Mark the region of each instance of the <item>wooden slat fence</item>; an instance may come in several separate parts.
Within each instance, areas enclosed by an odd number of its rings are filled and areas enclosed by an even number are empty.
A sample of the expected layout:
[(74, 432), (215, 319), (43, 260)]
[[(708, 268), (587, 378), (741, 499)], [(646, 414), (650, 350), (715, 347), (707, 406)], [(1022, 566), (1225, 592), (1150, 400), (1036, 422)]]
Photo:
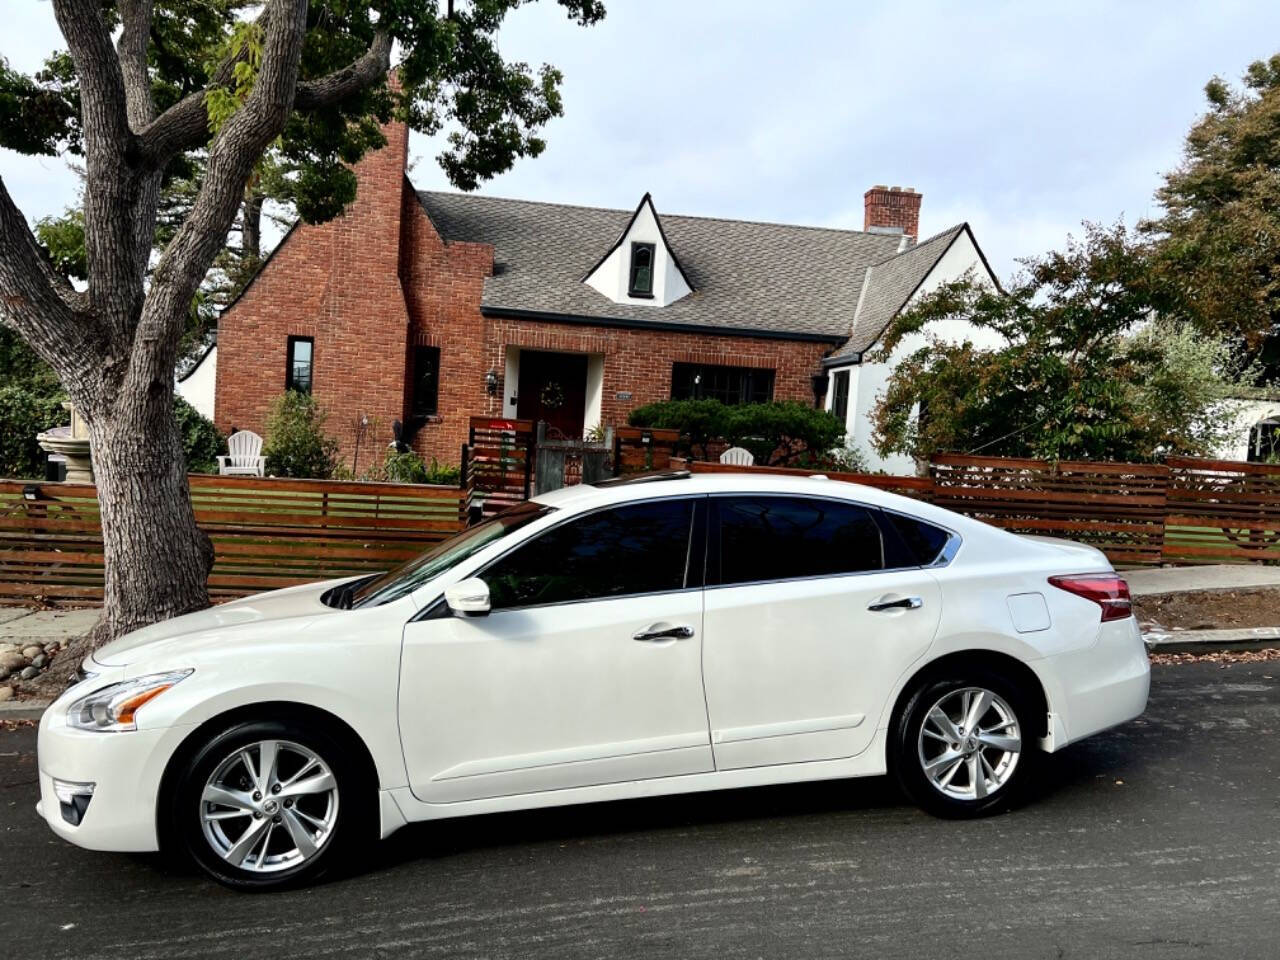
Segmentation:
[[(215, 565), (208, 581), (212, 597), (226, 598), (317, 580), (386, 569), (420, 553), (427, 546), (461, 530), (461, 492), (456, 488), (406, 484), (294, 480), (192, 475), (189, 483), (197, 523), (210, 536), (215, 548)], [(0, 480), (0, 598), (94, 600), (102, 597), (102, 542), (96, 488), (90, 484), (34, 484)]]
[[(833, 478), (870, 485), (913, 496), (1018, 533), (1064, 538), (1096, 545), (1117, 565), (1129, 566), (1171, 563), (1280, 562), (1280, 465), (1170, 457), (1165, 463), (1050, 462), (1027, 459), (940, 455), (931, 461), (928, 477), (897, 477), (826, 472)], [(763, 467), (746, 468), (696, 462), (689, 464), (696, 472), (753, 472), (804, 474), (812, 471)]]
[(462, 451), (462, 482), (465, 494), (464, 516), (473, 506), (485, 516), (490, 516), (513, 504), (528, 499), (532, 490), (535, 429), (533, 421), (503, 418), (471, 417), (468, 440)]
[(1006, 458), (941, 455), (932, 459), (932, 503), (1018, 533), (1058, 537), (1088, 543), (1105, 551), (1113, 563), (1130, 565), (1153, 564), (1161, 562), (1169, 469), (1166, 465), (1089, 462), (1049, 462)]
[(629, 473), (668, 469), (671, 465), (674, 453), (680, 439), (679, 430), (662, 428), (645, 428), (625, 426), (617, 428), (614, 435), (613, 472), (614, 476)]
[(1280, 466), (1230, 461), (1169, 458), (1170, 479), (1164, 548), (1165, 562), (1197, 563), (1248, 562), (1280, 562)]

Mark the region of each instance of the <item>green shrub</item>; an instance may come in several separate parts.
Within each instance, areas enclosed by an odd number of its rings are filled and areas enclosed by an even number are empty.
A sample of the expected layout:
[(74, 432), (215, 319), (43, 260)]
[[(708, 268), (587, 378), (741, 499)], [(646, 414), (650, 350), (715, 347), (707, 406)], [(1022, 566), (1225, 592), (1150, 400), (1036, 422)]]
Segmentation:
[(281, 477), (328, 479), (333, 475), (337, 464), (337, 441), (323, 433), (326, 415), (311, 395), (289, 390), (273, 402), (267, 422), (263, 454), (266, 459), (266, 473)]
[(180, 396), (174, 395), (174, 413), (186, 460), (188, 473), (217, 473), (217, 456), (225, 451), (225, 440), (212, 421), (205, 417)]
[(58, 389), (43, 390), (29, 384), (0, 386), (0, 476), (9, 478), (44, 479), (47, 455), (35, 439), (37, 433), (69, 422), (70, 415), (60, 407), (66, 396)]
[(632, 426), (678, 429), (682, 435), (682, 452), (697, 453), (700, 449), (703, 459), (707, 458), (709, 442), (717, 439), (748, 449), (760, 465), (788, 464), (803, 454), (812, 458), (823, 456), (839, 445), (844, 435), (844, 425), (832, 414), (792, 401), (779, 401), (728, 406), (716, 400), (674, 400), (654, 403), (635, 408), (628, 417)]
[(429, 466), (425, 464), (421, 457), (413, 451), (398, 453), (393, 449), (388, 451), (384, 464), (385, 478), (391, 482), (413, 483), (456, 486), (460, 479), (460, 468), (440, 464), (433, 456)]

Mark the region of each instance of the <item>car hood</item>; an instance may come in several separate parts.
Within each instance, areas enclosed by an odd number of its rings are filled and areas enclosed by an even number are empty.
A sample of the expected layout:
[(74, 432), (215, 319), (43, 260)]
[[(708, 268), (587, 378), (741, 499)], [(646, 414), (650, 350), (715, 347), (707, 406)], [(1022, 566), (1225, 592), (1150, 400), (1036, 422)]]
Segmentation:
[(95, 651), (91, 657), (100, 666), (123, 666), (156, 652), (161, 646), (170, 647), (185, 643), (193, 646), (215, 631), (229, 635), (243, 633), (238, 628), (271, 621), (280, 629), (305, 629), (319, 616), (332, 615), (341, 611), (324, 604), (320, 598), (328, 589), (353, 578), (342, 578), (323, 582), (282, 589), (229, 602), (148, 626), (125, 635)]

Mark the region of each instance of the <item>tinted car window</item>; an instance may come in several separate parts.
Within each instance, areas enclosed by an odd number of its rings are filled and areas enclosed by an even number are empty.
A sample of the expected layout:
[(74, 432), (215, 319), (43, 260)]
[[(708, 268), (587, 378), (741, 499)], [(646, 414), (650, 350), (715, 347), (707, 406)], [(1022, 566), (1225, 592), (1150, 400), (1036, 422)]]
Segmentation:
[(851, 573), (884, 568), (882, 535), (869, 509), (832, 500), (758, 496), (715, 499), (719, 511), (720, 583), (727, 584)]
[(893, 513), (882, 514), (897, 532), (909, 552), (909, 562), (925, 566), (929, 565), (936, 561), (951, 535), (947, 531), (917, 519)]
[(634, 504), (596, 512), (555, 527), (496, 562), (479, 576), (489, 584), (492, 609), (587, 600), (682, 589), (685, 583), (693, 506), (693, 501), (673, 499)]

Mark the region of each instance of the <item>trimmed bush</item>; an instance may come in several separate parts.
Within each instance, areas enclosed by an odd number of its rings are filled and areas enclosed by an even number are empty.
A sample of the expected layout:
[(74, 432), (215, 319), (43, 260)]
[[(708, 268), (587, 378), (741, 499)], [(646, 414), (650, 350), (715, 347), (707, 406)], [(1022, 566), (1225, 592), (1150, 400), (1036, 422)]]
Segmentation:
[(338, 440), (324, 435), (323, 428), (327, 416), (311, 395), (289, 390), (273, 402), (267, 422), (263, 453), (268, 474), (281, 477), (327, 479), (333, 476), (337, 463)]
[(174, 395), (174, 411), (189, 473), (217, 473), (217, 456), (224, 452), (225, 440), (212, 421), (205, 417), (180, 396)]
[(683, 452), (708, 458), (708, 444), (719, 438), (732, 446), (741, 446), (751, 451), (757, 463), (764, 465), (781, 465), (791, 463), (802, 455), (817, 459), (839, 446), (844, 436), (844, 425), (832, 414), (792, 401), (779, 401), (728, 406), (714, 400), (672, 400), (645, 405), (632, 410), (628, 420), (632, 426), (677, 429), (681, 432)]

